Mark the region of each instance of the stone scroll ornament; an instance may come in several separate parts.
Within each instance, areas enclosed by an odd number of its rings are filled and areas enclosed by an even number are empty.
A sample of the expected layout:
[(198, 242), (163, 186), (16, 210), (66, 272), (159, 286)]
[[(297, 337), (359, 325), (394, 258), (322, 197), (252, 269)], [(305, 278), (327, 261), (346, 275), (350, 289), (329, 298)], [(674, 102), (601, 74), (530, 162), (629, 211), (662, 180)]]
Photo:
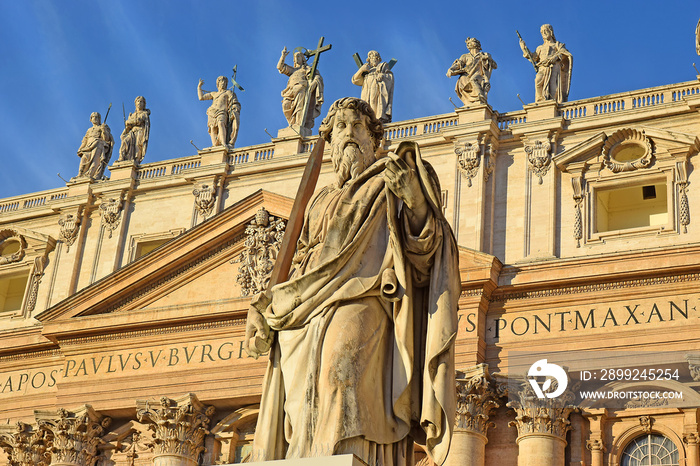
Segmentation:
[(481, 158), (481, 146), (479, 140), (456, 145), (454, 150), (458, 157), (457, 161), (459, 166), (460, 173), (467, 179), (468, 186), (472, 187), (472, 178), (477, 176)]
[(67, 245), (67, 252), (70, 252), (70, 246), (72, 246), (77, 238), (81, 222), (80, 218), (82, 209), (80, 209), (76, 215), (71, 214), (67, 214), (58, 219), (58, 223), (60, 227), (60, 230), (58, 239)]
[(264, 207), (258, 210), (255, 217), (246, 228), (245, 250), (231, 263), (240, 263), (237, 281), (241, 286), (241, 296), (247, 296), (254, 295), (266, 289), (270, 280), (270, 276), (280, 248), (286, 225), (284, 220), (271, 216)]
[(530, 169), (538, 178), (538, 184), (542, 184), (543, 178), (547, 173), (551, 164), (551, 156), (552, 144), (548, 141), (544, 140), (536, 140), (533, 144), (524, 146), (527, 154), (528, 164)]
[(23, 422), (18, 422), (14, 425), (6, 425), (0, 426), (0, 445), (6, 453), (11, 466), (48, 466), (51, 462), (51, 456), (47, 446), (51, 444), (52, 438), (51, 434)]
[(583, 225), (582, 212), (583, 202), (585, 194), (583, 190), (583, 181), (582, 177), (572, 177), (573, 197), (575, 203), (574, 232), (574, 238), (577, 242), (577, 248), (580, 248), (580, 242), (583, 237)]
[(30, 290), (26, 306), (26, 312), (32, 312), (35, 308), (38, 295), (38, 291), (41, 280), (44, 274), (44, 271), (47, 260), (45, 257), (36, 257), (34, 261), (34, 267), (30, 279)]
[(195, 197), (195, 207), (199, 215), (206, 219), (212, 212), (216, 201), (216, 183), (210, 184), (202, 184), (193, 190), (193, 194)]
[(109, 238), (112, 238), (113, 231), (119, 226), (120, 220), (120, 215), (122, 207), (122, 197), (114, 198), (105, 199), (100, 205), (100, 214), (103, 227), (109, 232)]
[(683, 232), (687, 234), (687, 227), (690, 223), (690, 215), (688, 198), (687, 194), (689, 183), (688, 178), (687, 165), (686, 161), (676, 162), (677, 179), (676, 183), (679, 191), (679, 217), (680, 223), (683, 227)]

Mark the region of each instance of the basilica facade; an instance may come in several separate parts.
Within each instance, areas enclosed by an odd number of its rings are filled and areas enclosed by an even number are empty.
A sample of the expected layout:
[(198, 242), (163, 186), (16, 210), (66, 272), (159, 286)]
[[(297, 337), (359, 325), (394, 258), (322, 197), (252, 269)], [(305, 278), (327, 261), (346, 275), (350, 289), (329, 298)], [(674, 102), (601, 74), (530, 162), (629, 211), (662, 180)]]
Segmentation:
[[(479, 101), (445, 114), (385, 124), (380, 156), (407, 140), (415, 141), (440, 178), (443, 211), (457, 239), (462, 287), (455, 348), (457, 375), (457, 416), (448, 465), (640, 465), (653, 456), (656, 464), (700, 466), (700, 229), (695, 217), (700, 210), (699, 176), (694, 170), (700, 149), (700, 80), (568, 102), (544, 100), (504, 114)], [(269, 143), (233, 149), (222, 144), (186, 157), (147, 164), (125, 159), (111, 165), (109, 179), (75, 178), (64, 187), (0, 200), (0, 443), (0, 465), (208, 465), (246, 462), (254, 436), (266, 359), (253, 359), (244, 352), (245, 316), (252, 296), (264, 288), (279, 247), (304, 167), (318, 137), (283, 131)], [(554, 364), (566, 373), (557, 396), (539, 402), (536, 391), (547, 383), (537, 369)], [(325, 154), (318, 187), (331, 183), (333, 172), (329, 153)], [(416, 446), (416, 463), (431, 464), (430, 458)]]

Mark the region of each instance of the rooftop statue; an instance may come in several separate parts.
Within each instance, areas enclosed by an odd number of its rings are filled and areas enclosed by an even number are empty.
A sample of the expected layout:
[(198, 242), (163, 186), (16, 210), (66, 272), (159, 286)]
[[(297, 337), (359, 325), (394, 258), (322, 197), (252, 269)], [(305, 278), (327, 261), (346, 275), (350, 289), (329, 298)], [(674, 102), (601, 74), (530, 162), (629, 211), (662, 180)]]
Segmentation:
[[(283, 112), (290, 127), (307, 129), (309, 133), (313, 127), (315, 118), (321, 114), (324, 88), (323, 81), (317, 67), (321, 52), (330, 49), (331, 45), (322, 46), (323, 40), (322, 36), (317, 50), (304, 52), (296, 51), (293, 56), (293, 66), (287, 65), (285, 61), (289, 51), (284, 47), (277, 65), (278, 72), (289, 77), (286, 88), (281, 93), (283, 98), (282, 103)], [(315, 56), (313, 65), (309, 66), (307, 62), (307, 56)]]
[(466, 43), (469, 53), (463, 55), (453, 63), (447, 72), (447, 77), (455, 76), (459, 76), (455, 86), (455, 91), (465, 106), (476, 103), (487, 103), (487, 95), (491, 87), (490, 78), (493, 69), (497, 69), (497, 64), (492, 58), (490, 54), (481, 51), (481, 46), (480, 41), (474, 38), (466, 38)]
[(93, 126), (87, 130), (85, 135), (77, 152), (78, 155), (81, 159), (79, 167), (79, 172), (77, 177), (86, 177), (95, 180), (101, 180), (104, 176), (104, 172), (111, 158), (114, 141), (109, 126), (101, 123), (101, 115), (97, 112), (93, 112), (90, 117)]
[(700, 21), (699, 19), (698, 24), (696, 27), (696, 51), (699, 56), (700, 54)]
[(217, 79), (217, 91), (208, 92), (202, 89), (204, 81), (200, 78), (197, 89), (199, 100), (213, 100), (212, 105), (208, 108), (207, 113), (208, 120), (207, 124), (212, 143), (212, 146), (225, 146), (234, 147), (238, 132), (239, 127), (241, 106), (234, 91), (228, 89), (228, 78), (220, 75)]
[(391, 69), (391, 65), (381, 61), (381, 56), (377, 51), (371, 50), (368, 54), (367, 61), (359, 67), (358, 71), (352, 76), (352, 83), (362, 87), (361, 99), (369, 103), (375, 114), (380, 121), (385, 124), (392, 121), (392, 108), (394, 84), (394, 77)]
[(129, 117), (125, 119), (125, 127), (121, 135), (121, 143), (118, 161), (134, 161), (138, 164), (142, 162), (145, 156), (148, 144), (150, 129), (150, 110), (146, 108), (146, 101), (143, 96), (139, 96), (134, 100), (135, 107), (135, 111), (129, 114)]
[(442, 464), (448, 452), (455, 414), (454, 344), (457, 328), (457, 304), (460, 286), (456, 240), (442, 213), (440, 187), (434, 169), (421, 158), (417, 143), (401, 142), (396, 152), (378, 160), (375, 154), (383, 135), (383, 127), (366, 101), (348, 96), (335, 102), (320, 127), (320, 134), (330, 145), (336, 180), (318, 192), (306, 212), (288, 280), (257, 296), (249, 310), (246, 331), (246, 351), (256, 357), (270, 350), (253, 450), (254, 461), (354, 453), (369, 465), (413, 465), (413, 440), (423, 444), (435, 463)]
[(544, 43), (538, 47), (533, 55), (530, 51), (521, 37), (519, 43), (524, 56), (532, 63), (536, 70), (535, 87), (536, 102), (548, 100), (554, 100), (559, 103), (568, 101), (573, 61), (572, 54), (566, 49), (563, 43), (556, 41), (552, 26), (548, 24), (543, 24), (540, 29)]

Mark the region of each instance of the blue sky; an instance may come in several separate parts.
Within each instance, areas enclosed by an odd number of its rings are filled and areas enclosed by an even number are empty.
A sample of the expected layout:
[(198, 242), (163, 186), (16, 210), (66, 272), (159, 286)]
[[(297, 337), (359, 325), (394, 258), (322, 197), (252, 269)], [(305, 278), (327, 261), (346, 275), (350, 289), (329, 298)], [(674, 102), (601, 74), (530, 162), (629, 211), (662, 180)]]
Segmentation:
[(694, 32), (700, 13), (698, 0), (653, 2), (607, 0), (542, 2), (509, 1), (479, 2), (455, 1), (365, 1), (339, 2), (267, 0), (250, 1), (104, 0), (0, 0), (0, 198), (64, 186), (57, 173), (67, 179), (77, 174), (79, 160), (76, 153), (94, 110), (104, 114), (110, 102), (114, 105), (107, 121), (117, 141), (112, 161), (117, 160), (118, 136), (123, 128), (121, 102), (130, 112), (136, 95), (145, 95), (151, 114), (151, 136), (145, 163), (193, 155), (192, 139), (199, 148), (210, 146), (205, 113), (209, 103), (197, 101), (197, 79), (204, 78), (206, 91), (214, 89), (217, 75), (231, 75), (232, 66), (238, 64), (238, 79), (246, 91), (237, 93), (242, 105), (241, 124), (237, 147), (269, 142), (265, 129), (275, 136), (286, 124), (279, 101), (287, 78), (275, 70), (282, 48), (315, 47), (321, 35), (333, 48), (322, 56), (319, 67), (325, 82), (324, 114), (334, 100), (347, 95), (359, 96), (360, 89), (349, 81), (356, 68), (351, 54), (357, 52), (365, 59), (368, 50), (377, 49), (385, 60), (396, 58), (395, 74), (394, 121), (452, 112), (455, 78), (446, 78), (446, 70), (465, 50), (465, 37), (476, 37), (499, 65), (493, 73), (489, 102), (500, 113), (522, 108), (517, 93), (527, 102), (534, 101), (534, 69), (521, 55), (515, 30), (519, 30), (531, 50), (540, 44), (539, 26), (551, 22), (558, 40), (566, 44), (574, 59), (570, 101), (584, 98), (697, 79), (691, 63), (700, 63), (695, 51)]

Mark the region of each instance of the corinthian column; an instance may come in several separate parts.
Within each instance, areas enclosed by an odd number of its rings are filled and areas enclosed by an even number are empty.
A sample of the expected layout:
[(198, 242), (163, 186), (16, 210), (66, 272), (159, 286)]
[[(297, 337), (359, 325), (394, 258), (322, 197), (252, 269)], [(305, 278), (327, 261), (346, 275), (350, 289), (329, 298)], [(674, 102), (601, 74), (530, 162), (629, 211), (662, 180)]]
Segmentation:
[(85, 405), (74, 411), (68, 411), (62, 408), (56, 411), (35, 411), (35, 417), (41, 429), (52, 435), (53, 440), (49, 448), (51, 455), (51, 461), (50, 466), (94, 466), (98, 459), (98, 447), (105, 428), (109, 426), (111, 419), (100, 415), (89, 405)]
[(506, 405), (516, 411), (516, 418), (508, 424), (518, 429), (518, 437), (516, 441), (519, 447), (518, 460), (518, 466), (538, 466), (542, 465), (555, 466), (565, 466), (566, 433), (570, 428), (569, 414), (578, 408), (569, 404), (574, 398), (572, 393), (568, 391), (556, 398), (538, 399), (528, 384), (523, 384), (517, 393), (510, 393), (511, 401)]
[(163, 396), (158, 403), (146, 401), (137, 401), (137, 415), (140, 422), (146, 421), (154, 424), (155, 444), (153, 462), (154, 466), (197, 466), (199, 462), (199, 456), (204, 450), (204, 437), (209, 433), (208, 428), (215, 407), (203, 405), (194, 394), (188, 394), (175, 400)]
[(480, 364), (462, 373), (458, 372), (456, 385), (457, 395), (457, 408), (454, 432), (449, 454), (444, 466), (485, 466), (485, 447), (488, 441), (487, 434), (488, 428), (494, 425), (489, 419), (491, 412), (500, 405), (495, 401), (498, 397), (491, 387), (486, 364)]
[(4, 449), (8, 456), (10, 466), (48, 466), (50, 463), (50, 454), (47, 450), (47, 444), (50, 440), (50, 436), (44, 431), (34, 428), (31, 425), (18, 421), (16, 425), (4, 425), (0, 426), (0, 446)]

